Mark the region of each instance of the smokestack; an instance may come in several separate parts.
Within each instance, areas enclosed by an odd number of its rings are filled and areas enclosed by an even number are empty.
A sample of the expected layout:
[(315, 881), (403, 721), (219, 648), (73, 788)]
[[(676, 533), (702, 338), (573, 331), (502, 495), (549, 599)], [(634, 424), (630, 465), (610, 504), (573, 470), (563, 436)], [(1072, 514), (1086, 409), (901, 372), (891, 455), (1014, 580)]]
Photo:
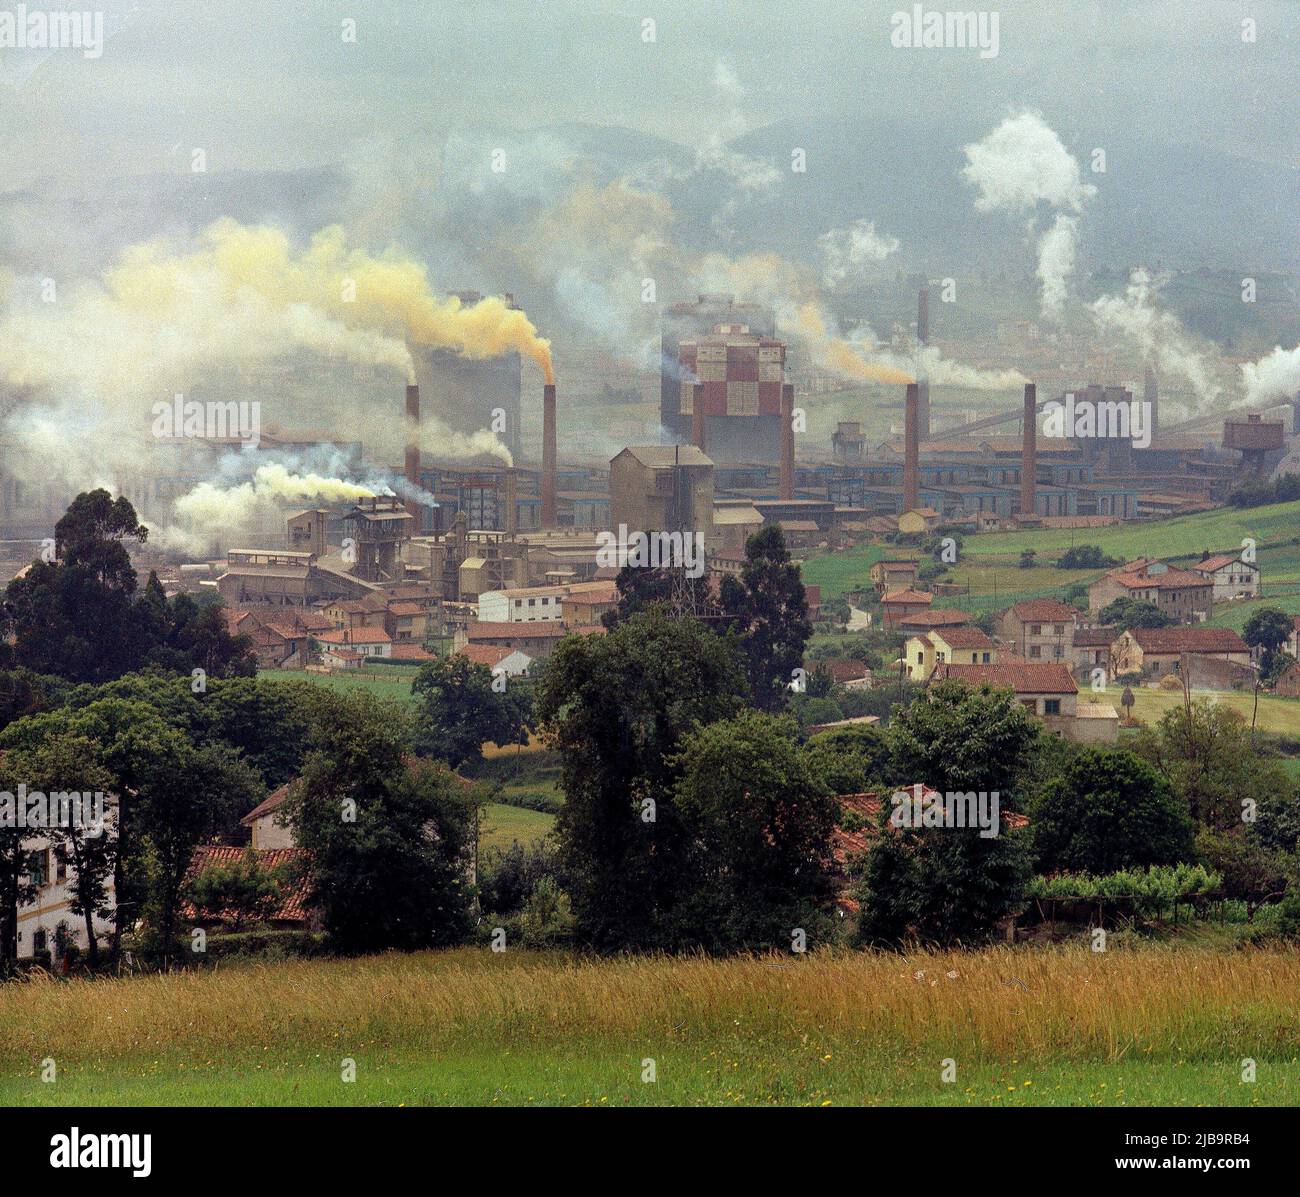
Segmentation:
[(1155, 373), (1152, 367), (1148, 365), (1145, 370), (1144, 381), (1144, 400), (1148, 405), (1148, 409), (1150, 424), (1150, 435), (1153, 439), (1158, 431), (1158, 385)]
[[(929, 437), (931, 429), (930, 422), (930, 397), (928, 380), (925, 375), (923, 364), (918, 359), (918, 438), (923, 439)], [(929, 288), (924, 286), (919, 290), (917, 330), (919, 348), (928, 345), (929, 325)]]
[[(407, 482), (416, 489), (420, 489), (420, 398), (418, 385), (408, 384), (405, 391), (406, 441), (404, 463), (404, 472)], [(412, 496), (408, 496), (405, 502), (405, 509), (413, 518), (412, 533), (417, 534), (423, 531), (423, 506)]]
[(550, 530), (557, 527), (556, 481), (556, 447), (557, 443), (556, 422), (556, 389), (554, 384), (545, 384), (543, 398), (543, 431), (541, 497), (541, 528)]
[(793, 384), (784, 383), (781, 390), (780, 469), (779, 498), (783, 501), (790, 501), (794, 499), (794, 479), (795, 451), (793, 421)]
[(514, 467), (507, 467), (505, 471), (504, 486), (504, 518), (503, 527), (505, 532), (512, 534), (516, 533), (518, 529), (517, 520), (517, 477)]
[(1020, 510), (1022, 515), (1034, 515), (1036, 510), (1036, 388), (1034, 383), (1027, 383), (1024, 388), (1023, 437)]
[(692, 415), (692, 443), (702, 451), (705, 451), (705, 432), (703, 402), (704, 390), (704, 383), (694, 383), (693, 388)]
[(919, 493), (918, 383), (908, 383), (906, 390), (905, 415), (905, 453), (903, 483), (903, 511), (913, 510), (920, 506)]

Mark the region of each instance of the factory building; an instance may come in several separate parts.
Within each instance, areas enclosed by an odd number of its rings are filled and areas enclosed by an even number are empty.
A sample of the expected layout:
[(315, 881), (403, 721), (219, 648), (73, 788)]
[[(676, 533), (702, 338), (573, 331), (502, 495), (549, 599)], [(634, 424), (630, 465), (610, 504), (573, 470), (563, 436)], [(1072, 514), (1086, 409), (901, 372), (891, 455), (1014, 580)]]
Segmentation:
[(695, 531), (709, 541), (713, 533), (714, 469), (712, 460), (693, 445), (628, 447), (614, 457), (610, 464), (610, 517), (613, 530), (625, 525), (631, 531)]
[(679, 409), (683, 417), (691, 418), (691, 440), (717, 462), (775, 462), (781, 460), (783, 395), (786, 348), (782, 341), (753, 331), (746, 324), (720, 324), (708, 333), (681, 341), (678, 348), (681, 375)]
[[(775, 334), (775, 317), (772, 309), (763, 305), (736, 302), (734, 296), (726, 294), (702, 294), (695, 301), (673, 304), (665, 309), (662, 321), (660, 399), (660, 419), (665, 443), (687, 443), (692, 441), (692, 412), (689, 398), (687, 409), (682, 408), (682, 383), (687, 380), (683, 372), (680, 354), (681, 343), (711, 333), (720, 325), (742, 325), (757, 337), (773, 338)], [(776, 461), (776, 447), (764, 460)]]

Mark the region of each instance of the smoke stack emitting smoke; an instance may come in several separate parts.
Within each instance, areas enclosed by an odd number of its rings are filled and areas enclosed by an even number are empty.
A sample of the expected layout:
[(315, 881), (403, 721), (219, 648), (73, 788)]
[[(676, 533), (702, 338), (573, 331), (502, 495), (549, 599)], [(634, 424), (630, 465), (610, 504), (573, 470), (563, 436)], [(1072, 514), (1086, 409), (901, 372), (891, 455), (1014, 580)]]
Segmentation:
[[(409, 382), (405, 391), (405, 414), (407, 429), (407, 440), (404, 453), (404, 471), (407, 482), (413, 488), (420, 489), (420, 398), (418, 385)], [(422, 505), (412, 496), (408, 495), (405, 506), (413, 521), (412, 530), (419, 531), (422, 525)]]
[(541, 525), (543, 529), (553, 529), (557, 527), (556, 471), (557, 436), (556, 425), (556, 389), (553, 381), (548, 381), (543, 388), (543, 431), (541, 497)]

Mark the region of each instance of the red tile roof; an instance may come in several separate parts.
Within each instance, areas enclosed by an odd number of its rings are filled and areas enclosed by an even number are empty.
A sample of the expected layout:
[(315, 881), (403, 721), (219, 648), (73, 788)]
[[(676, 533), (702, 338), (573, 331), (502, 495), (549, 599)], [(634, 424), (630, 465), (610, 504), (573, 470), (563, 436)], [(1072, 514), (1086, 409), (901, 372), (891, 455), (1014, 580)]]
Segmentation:
[(393, 644), (390, 659), (400, 661), (427, 661), (436, 659), (436, 654), (430, 652), (418, 644), (403, 642)]
[(954, 608), (939, 608), (912, 612), (902, 617), (898, 626), (903, 630), (925, 629), (941, 629), (970, 624), (970, 614)]
[(491, 668), (517, 650), (509, 646), (486, 644), (476, 644), (471, 643), (456, 651), (473, 663), (485, 665)]
[(953, 627), (933, 629), (933, 634), (953, 649), (991, 649), (995, 647), (993, 641), (976, 626), (958, 625)]
[(1011, 611), (1022, 621), (1074, 621), (1081, 613), (1078, 608), (1052, 598), (1041, 598), (1018, 602), (1012, 606)]
[(506, 622), (477, 621), (467, 626), (466, 633), (470, 641), (506, 638), (514, 639), (561, 638), (568, 631), (559, 620)]
[(1008, 688), (1019, 694), (1064, 694), (1077, 693), (1078, 687), (1067, 666), (1055, 663), (968, 664), (953, 663), (938, 666), (933, 677), (953, 678), (977, 686), (986, 684), (993, 687)]
[(1170, 568), (1163, 572), (1152, 575), (1144, 567), (1142, 571), (1132, 572), (1115, 572), (1108, 575), (1111, 580), (1128, 589), (1149, 589), (1166, 590), (1190, 588), (1206, 588), (1212, 586), (1211, 579), (1196, 573), (1175, 568)]
[[(227, 845), (206, 845), (195, 848), (185, 877), (190, 880), (206, 869), (215, 866), (227, 867), (240, 863), (247, 852), (253, 852), (259, 864), (267, 868), (289, 867), (284, 871), (291, 874), (280, 906), (270, 917), (276, 921), (306, 922), (308, 915), (308, 886), (305, 878), (294, 882), (291, 871), (305, 856), (304, 850), (296, 848), (264, 849), (257, 850)], [(182, 917), (193, 918), (197, 914), (189, 903), (185, 902), (181, 905)]]
[[(1229, 565), (1238, 565), (1249, 564), (1242, 561), (1240, 552), (1217, 554), (1196, 563), (1191, 566), (1192, 571), (1200, 573), (1205, 572), (1211, 572)], [(1251, 564), (1249, 568), (1256, 568)]]
[(909, 588), (899, 590), (886, 593), (880, 600), (882, 604), (890, 603), (903, 604), (931, 604), (934, 597), (931, 593), (917, 591)]
[(1250, 648), (1232, 628), (1200, 627), (1174, 627), (1154, 629), (1142, 628), (1131, 629), (1129, 634), (1144, 652), (1159, 653), (1191, 652), (1196, 653), (1217, 653), (1224, 652), (1249, 654)]
[(349, 645), (383, 643), (391, 643), (391, 636), (382, 628), (365, 627), (355, 629), (335, 628), (313, 634), (313, 638), (327, 645)]

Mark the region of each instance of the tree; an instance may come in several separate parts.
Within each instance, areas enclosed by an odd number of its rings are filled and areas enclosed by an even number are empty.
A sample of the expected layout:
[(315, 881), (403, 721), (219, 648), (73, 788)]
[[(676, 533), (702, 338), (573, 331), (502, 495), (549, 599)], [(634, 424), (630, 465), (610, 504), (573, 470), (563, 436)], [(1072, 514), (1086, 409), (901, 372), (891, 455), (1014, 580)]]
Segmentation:
[(269, 919), (281, 905), (288, 880), (283, 866), (274, 868), (263, 865), (250, 848), (240, 860), (227, 865), (211, 865), (189, 880), (184, 894), (200, 915), (212, 920), (227, 920), (233, 932), (238, 932), (247, 922), (258, 923)]
[(1254, 611), (1244, 625), (1241, 636), (1246, 643), (1262, 650), (1261, 668), (1266, 675), (1272, 671), (1275, 656), (1292, 633), (1294, 626), (1294, 617), (1277, 608), (1264, 607)]
[(960, 681), (948, 679), (930, 686), (925, 696), (895, 715), (886, 735), (896, 784), (924, 783), (941, 792), (998, 792), (1003, 806), (1008, 806), (1019, 775), (1029, 761), (1040, 733), (1038, 724), (1009, 690), (982, 686), (976, 691)]
[(861, 793), (877, 787), (892, 770), (889, 747), (883, 732), (869, 724), (830, 729), (811, 737), (804, 746), (804, 756), (808, 766), (835, 795)]
[(1036, 559), (1037, 555), (1036, 550), (1026, 549), (1020, 553), (1018, 564), (1019, 569), (1025, 569), (1034, 568), (1037, 564)]
[(739, 579), (729, 575), (723, 577), (720, 589), (720, 605), (729, 618), (729, 630), (738, 637), (745, 658), (753, 706), (770, 713), (784, 705), (795, 669), (801, 666), (806, 645), (813, 632), (799, 566), (791, 561), (780, 527), (772, 524), (751, 536), (746, 543), (746, 560)]
[(365, 694), (337, 696), (320, 711), (311, 735), (312, 745), (301, 778), (293, 784), (283, 806), (284, 818), (310, 863), (306, 876), (310, 902), (321, 911), (324, 926), (335, 948), (343, 952), (425, 948), (460, 943), (471, 928), (469, 871), (473, 847), (473, 799), (459, 779), (442, 765), (404, 757), (405, 712)]
[(677, 896), (676, 944), (720, 949), (788, 947), (797, 928), (811, 941), (828, 931), (832, 898), (830, 841), (839, 805), (798, 749), (794, 720), (747, 710), (733, 718), (708, 725), (686, 737), (677, 761), (682, 773), (676, 792), (681, 817), (688, 830), (693, 865), (686, 877), (689, 889)]
[(974, 827), (896, 827), (891, 823), (892, 803), (882, 802), (877, 833), (855, 894), (861, 908), (856, 938), (865, 946), (896, 946), (910, 939), (941, 946), (970, 945), (989, 940), (1002, 920), (1020, 910), (1032, 869), (1032, 851), (1028, 830), (1002, 827), (997, 835), (985, 838)]
[(1152, 766), (1131, 752), (1087, 748), (1075, 754), (1030, 805), (1030, 818), (1039, 872), (1083, 872), (1105, 874), (1129, 868), (1178, 863), (1194, 859), (1193, 826), (1184, 801), (1173, 795), (1167, 783)]
[(1134, 750), (1155, 767), (1176, 794), (1185, 799), (1196, 822), (1223, 830), (1239, 827), (1245, 814), (1269, 808), (1280, 794), (1294, 795), (1297, 787), (1277, 762), (1262, 758), (1252, 743), (1250, 732), (1241, 715), (1229, 708), (1201, 700), (1166, 711), (1154, 729), (1144, 729), (1133, 739)]
[(1064, 552), (1057, 563), (1059, 569), (1091, 569), (1110, 568), (1121, 564), (1120, 560), (1106, 554), (1096, 545), (1073, 546)]
[(578, 933), (585, 942), (603, 950), (662, 947), (673, 941), (672, 913), (679, 896), (688, 886), (689, 834), (676, 805), (676, 786), (682, 770), (680, 751), (684, 738), (701, 726), (739, 713), (747, 682), (736, 646), (692, 618), (672, 618), (660, 607), (621, 622), (608, 636), (565, 637), (552, 655), (538, 691), (537, 712), (543, 737), (562, 757), (562, 785), (567, 798), (557, 817), (556, 835)]
[(501, 745), (527, 743), (532, 724), (531, 701), (522, 683), (508, 683), (504, 673), (494, 676), (485, 665), (473, 663), (465, 655), (457, 653), (423, 664), (411, 688), (419, 703), (412, 743), (420, 755), (445, 761), (453, 769), (482, 760), (481, 747), (486, 741)]
[(1160, 628), (1170, 626), (1175, 623), (1174, 619), (1146, 600), (1133, 600), (1126, 598), (1117, 598), (1100, 611), (1098, 617), (1101, 624), (1109, 626), (1115, 626), (1122, 630), (1130, 630), (1134, 628)]

